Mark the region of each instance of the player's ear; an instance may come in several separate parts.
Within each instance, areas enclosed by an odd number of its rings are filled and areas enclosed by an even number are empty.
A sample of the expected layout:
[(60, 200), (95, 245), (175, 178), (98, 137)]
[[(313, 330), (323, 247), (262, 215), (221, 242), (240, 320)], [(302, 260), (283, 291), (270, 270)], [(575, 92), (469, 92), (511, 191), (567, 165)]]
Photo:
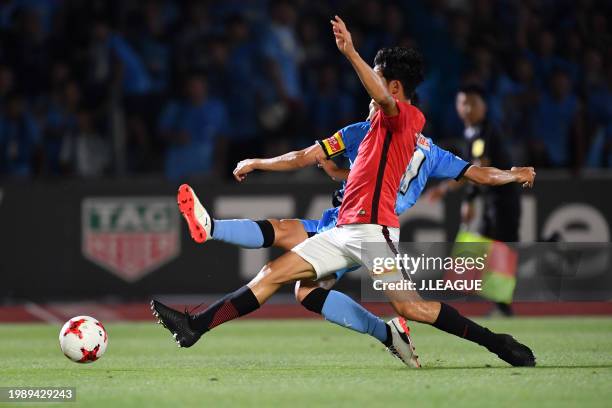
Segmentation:
[(389, 92), (393, 95), (399, 95), (402, 89), (402, 86), (400, 81), (398, 80), (392, 80), (388, 82)]

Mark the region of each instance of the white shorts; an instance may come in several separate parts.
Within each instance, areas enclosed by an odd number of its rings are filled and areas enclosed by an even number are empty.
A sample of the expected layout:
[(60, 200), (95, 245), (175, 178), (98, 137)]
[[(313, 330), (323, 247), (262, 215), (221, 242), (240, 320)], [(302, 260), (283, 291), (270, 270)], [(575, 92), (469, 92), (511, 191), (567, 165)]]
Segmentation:
[(313, 266), (318, 279), (324, 278), (341, 269), (362, 265), (371, 270), (372, 253), (362, 253), (362, 243), (377, 243), (372, 247), (376, 248), (377, 256), (393, 256), (399, 237), (399, 228), (390, 228), (375, 224), (350, 224), (336, 227), (316, 235), (302, 242), (291, 250), (297, 254)]

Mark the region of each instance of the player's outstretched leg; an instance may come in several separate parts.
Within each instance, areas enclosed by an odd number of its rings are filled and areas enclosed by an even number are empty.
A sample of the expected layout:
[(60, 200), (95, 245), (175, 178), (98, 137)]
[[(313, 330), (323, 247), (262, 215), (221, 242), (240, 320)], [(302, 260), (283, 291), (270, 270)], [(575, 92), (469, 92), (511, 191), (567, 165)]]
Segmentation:
[(259, 248), (277, 247), (288, 250), (309, 237), (301, 221), (296, 219), (286, 220), (267, 219), (263, 220), (239, 219), (213, 219), (198, 198), (193, 189), (188, 184), (184, 184), (179, 187), (177, 198), (179, 209), (186, 221), (193, 239), (200, 244), (212, 239), (224, 242), (244, 248), (252, 249)]
[(249, 313), (257, 309), (260, 305), (256, 297), (247, 285), (227, 295), (210, 306), (202, 312), (196, 315), (191, 315), (186, 311), (182, 313), (169, 307), (156, 300), (151, 301), (151, 306), (153, 313), (159, 320), (162, 325), (171, 332), (179, 347), (190, 347), (197, 342), (202, 335), (208, 331), (226, 321), (234, 319)]
[(254, 311), (264, 303), (283, 285), (289, 282), (301, 279), (311, 279), (316, 276), (311, 265), (293, 252), (288, 252), (264, 266), (258, 275), (247, 285), (225, 296), (200, 313), (192, 315), (186, 312), (182, 313), (168, 307), (157, 301), (152, 302), (153, 313), (168, 330), (172, 333), (180, 347), (191, 347), (205, 333), (225, 322), (238, 318)]
[(535, 366), (536, 363), (535, 358), (531, 349), (515, 340), (511, 335), (493, 333), (488, 328), (481, 326), (475, 322), (461, 315), (456, 309), (449, 305), (444, 303), (440, 303), (440, 311), (433, 325), (435, 327), (477, 343), (485, 347), (500, 358), (513, 366)]
[(511, 335), (495, 333), (462, 315), (453, 307), (445, 303), (424, 301), (418, 302), (401, 302), (393, 301), (392, 303), (398, 314), (412, 320), (430, 324), (435, 327), (446, 332), (476, 343), (486, 348), (500, 358), (513, 366), (535, 366), (536, 360), (531, 349), (515, 340)]
[(400, 359), (406, 366), (417, 368), (421, 366), (415, 351), (408, 327), (404, 318), (396, 318), (386, 323), (381, 319), (367, 310), (348, 296), (340, 292), (327, 289), (332, 286), (335, 279), (320, 281), (300, 281), (296, 283), (296, 299), (308, 310), (321, 315), (327, 320), (338, 325), (361, 333), (368, 334), (380, 341), (394, 357)]

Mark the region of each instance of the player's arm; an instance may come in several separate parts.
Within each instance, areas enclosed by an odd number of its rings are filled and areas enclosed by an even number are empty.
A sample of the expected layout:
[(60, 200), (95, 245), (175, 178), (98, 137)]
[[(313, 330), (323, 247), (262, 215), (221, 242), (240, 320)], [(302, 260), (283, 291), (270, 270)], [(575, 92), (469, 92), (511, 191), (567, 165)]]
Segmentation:
[(536, 174), (533, 167), (514, 167), (510, 170), (503, 170), (489, 166), (483, 167), (476, 165), (470, 165), (460, 179), (456, 181), (445, 181), (430, 189), (427, 196), (430, 201), (436, 201), (445, 196), (448, 192), (457, 190), (468, 181), (481, 185), (498, 186), (513, 183), (519, 183), (525, 188), (532, 188)]
[(255, 170), (270, 171), (290, 171), (317, 164), (319, 158), (324, 158), (325, 154), (318, 142), (309, 147), (298, 151), (293, 151), (271, 158), (261, 158), (247, 159), (239, 162), (233, 172), (235, 179), (240, 182), (246, 178), (247, 174)]
[(377, 103), (385, 114), (389, 116), (394, 116), (398, 114), (399, 110), (396, 102), (387, 89), (382, 78), (362, 59), (355, 49), (353, 44), (351, 35), (342, 19), (337, 16), (331, 22), (337, 46), (340, 51), (349, 61), (352, 65), (371, 98)]
[(513, 183), (518, 183), (525, 187), (532, 187), (533, 185), (536, 173), (533, 167), (512, 167), (511, 170), (503, 170), (493, 167), (483, 167), (471, 165), (464, 174), (464, 178), (477, 184), (493, 186), (498, 186)]
[(431, 176), (435, 178), (448, 179), (455, 179), (440, 183), (428, 191), (428, 197), (430, 201), (436, 201), (442, 198), (447, 192), (456, 190), (468, 181), (471, 181), (476, 184), (495, 186), (516, 182), (521, 184), (525, 187), (532, 187), (535, 176), (535, 170), (531, 167), (514, 167), (510, 170), (501, 170), (497, 168), (489, 166), (489, 161), (486, 159), (481, 160), (479, 164), (471, 164), (432, 143), (431, 144), (431, 155), (434, 159), (436, 164), (432, 171)]

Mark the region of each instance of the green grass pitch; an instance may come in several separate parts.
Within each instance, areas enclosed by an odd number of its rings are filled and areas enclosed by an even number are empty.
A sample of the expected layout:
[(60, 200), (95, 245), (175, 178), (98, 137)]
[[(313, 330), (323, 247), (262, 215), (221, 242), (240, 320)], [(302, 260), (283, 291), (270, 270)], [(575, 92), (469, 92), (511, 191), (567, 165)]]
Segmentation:
[(408, 369), (395, 360), (373, 339), (321, 321), (309, 320), (264, 321), (252, 320), (233, 322), (215, 329), (191, 349), (178, 349), (165, 329), (152, 323), (136, 323), (108, 324), (109, 346), (105, 356), (94, 364), (80, 365), (71, 362), (60, 353), (57, 339), (59, 327), (51, 325), (0, 325), (0, 386), (76, 386), (77, 402), (64, 405), (77, 407), (232, 406), (329, 406), (476, 407), (519, 407), (612, 406), (612, 318), (518, 318), (509, 320), (493, 319), (480, 321), (494, 330), (511, 333), (534, 350), (538, 360), (537, 368), (511, 368), (480, 347), (420, 324), (412, 324), (412, 334), (424, 368), (419, 370)]

